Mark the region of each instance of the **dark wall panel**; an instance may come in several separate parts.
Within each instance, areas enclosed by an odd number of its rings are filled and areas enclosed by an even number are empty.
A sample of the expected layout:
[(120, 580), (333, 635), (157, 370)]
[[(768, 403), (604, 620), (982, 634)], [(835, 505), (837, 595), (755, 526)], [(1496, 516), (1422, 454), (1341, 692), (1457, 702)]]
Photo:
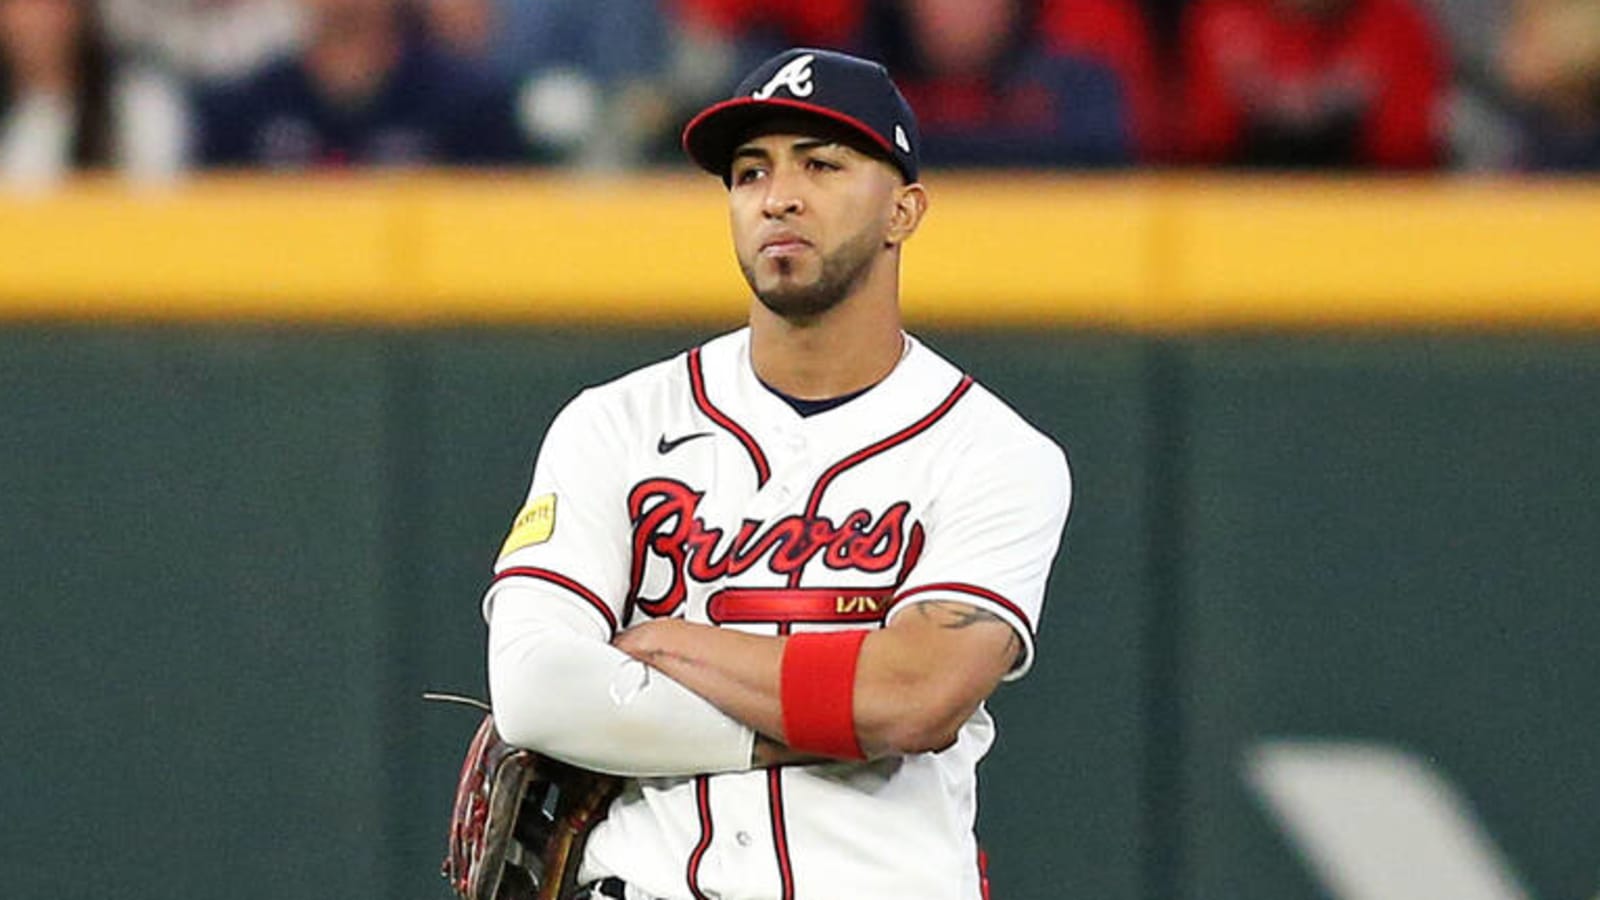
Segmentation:
[[(1070, 449), (1077, 499), (1041, 628), (1036, 670), (992, 699), (1000, 738), (984, 768), (980, 822), (999, 900), (1334, 898), (1246, 780), (1254, 749), (1359, 745), (1401, 755), (1455, 791), (1531, 897), (1586, 897), (1600, 885), (1600, 752), (1596, 740), (1600, 504), (1600, 344), (1550, 339), (1299, 339), (1282, 336), (1174, 341), (1091, 335), (949, 332), (928, 338)], [(0, 331), (0, 747), (0, 894), (24, 898), (113, 894), (138, 900), (226, 892), (231, 898), (448, 896), (436, 874), (459, 756), (477, 715), (420, 701), (427, 687), (484, 693), (481, 593), (546, 424), (575, 390), (674, 352), (704, 335), (651, 331), (328, 332), (221, 329), (16, 328)], [(114, 882), (72, 878), (88, 858)]]
[(383, 365), (373, 341), (298, 335), (17, 330), (0, 332), (0, 652), (7, 676), (0, 680), (0, 865), (7, 897), (371, 897), (382, 831), (380, 686), (386, 651), (383, 628), (385, 495)]
[[(1600, 354), (1594, 346), (1510, 340), (1418, 339), (1404, 341), (1244, 340), (1196, 346), (1190, 356), (1185, 564), (1183, 581), (1184, 896), (1209, 900), (1283, 900), (1331, 896), (1244, 781), (1251, 750), (1267, 739), (1355, 742), (1400, 753), (1447, 784), (1466, 804), (1465, 817), (1503, 853), (1491, 868), (1513, 868), (1531, 897), (1586, 897), (1600, 887), (1600, 744), (1596, 744), (1600, 689), (1594, 649), (1600, 642), (1600, 503)], [(1387, 805), (1367, 811), (1362, 829), (1392, 828), (1395, 811)]]
[(981, 770), (979, 832), (991, 858), (991, 874), (996, 900), (1084, 897), (1131, 900), (1142, 896), (1145, 811), (1140, 800), (1148, 764), (1143, 671), (1151, 587), (1146, 536), (1151, 487), (1146, 466), (1151, 445), (1147, 347), (1135, 340), (1049, 334), (934, 334), (931, 342), (1066, 448), (1074, 477), (1074, 503), (1040, 626), (1035, 667), (1022, 681), (1002, 686), (989, 705), (998, 723), (998, 740)]

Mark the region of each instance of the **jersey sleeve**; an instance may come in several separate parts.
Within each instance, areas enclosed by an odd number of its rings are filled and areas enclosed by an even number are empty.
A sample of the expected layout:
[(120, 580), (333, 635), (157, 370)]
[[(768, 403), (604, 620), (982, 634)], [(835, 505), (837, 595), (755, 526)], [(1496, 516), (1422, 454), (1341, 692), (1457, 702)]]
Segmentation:
[(1015, 442), (966, 464), (928, 509), (922, 551), (896, 596), (890, 619), (918, 603), (936, 600), (961, 602), (987, 611), (1006, 621), (1017, 633), (1025, 651), (1006, 679), (1018, 679), (1033, 665), (1035, 632), (1042, 610), (1047, 580), (1061, 539), (1071, 501), (1071, 477), (1064, 453), (1054, 444), (1037, 435), (1031, 440)]
[(675, 681), (596, 637), (594, 623), (582, 607), (564, 602), (562, 597), (507, 586), (491, 611), (488, 670), (496, 727), (510, 744), (531, 748), (588, 769), (627, 776), (682, 776), (750, 769), (755, 732)]
[(512, 522), (494, 567), (495, 578), (485, 597), (483, 614), (488, 621), (497, 595), (510, 586), (539, 587), (542, 594), (557, 591), (583, 606), (612, 637), (622, 624), (628, 573), (628, 518), (623, 480), (626, 472), (625, 448), (630, 446), (624, 424), (608, 414), (589, 391), (569, 402), (549, 428), (539, 451), (526, 501)]

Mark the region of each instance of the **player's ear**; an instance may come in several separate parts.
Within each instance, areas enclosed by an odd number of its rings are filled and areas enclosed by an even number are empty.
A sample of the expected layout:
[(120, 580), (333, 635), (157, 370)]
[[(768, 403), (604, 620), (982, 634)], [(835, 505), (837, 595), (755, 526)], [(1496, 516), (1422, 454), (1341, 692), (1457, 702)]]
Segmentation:
[(927, 193), (921, 182), (898, 185), (894, 190), (893, 207), (885, 242), (888, 247), (897, 246), (911, 237), (919, 226), (928, 208)]

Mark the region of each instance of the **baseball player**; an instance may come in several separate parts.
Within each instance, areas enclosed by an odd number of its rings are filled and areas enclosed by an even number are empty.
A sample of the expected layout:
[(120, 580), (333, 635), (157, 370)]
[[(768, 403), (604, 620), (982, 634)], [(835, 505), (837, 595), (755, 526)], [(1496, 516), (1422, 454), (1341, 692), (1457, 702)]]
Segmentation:
[(899, 255), (926, 213), (915, 117), (881, 65), (837, 53), (794, 48), (757, 67), (729, 99), (700, 113), (683, 133), (687, 155), (727, 185), (734, 250), (753, 295), (747, 327), (577, 395), (551, 425), (538, 456), (528, 497), (502, 548), (485, 602), (494, 715), (506, 740), (593, 770), (627, 776), (626, 787), (589, 836), (579, 876), (588, 896), (652, 900), (979, 900), (986, 892), (974, 830), (976, 767), (995, 737), (984, 702), (998, 684), (1028, 671), (1047, 578), (1068, 512), (1071, 485), (1063, 451), (980, 385), (902, 329), (898, 301)]

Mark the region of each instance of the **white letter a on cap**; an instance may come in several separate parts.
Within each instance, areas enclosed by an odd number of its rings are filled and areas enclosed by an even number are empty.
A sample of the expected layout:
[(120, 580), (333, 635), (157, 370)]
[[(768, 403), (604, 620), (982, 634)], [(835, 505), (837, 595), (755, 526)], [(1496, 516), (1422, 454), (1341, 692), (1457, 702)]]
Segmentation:
[(804, 54), (792, 60), (777, 71), (769, 81), (752, 95), (757, 100), (769, 99), (778, 88), (786, 88), (795, 97), (809, 97), (814, 91), (811, 66), (814, 61), (814, 54)]

